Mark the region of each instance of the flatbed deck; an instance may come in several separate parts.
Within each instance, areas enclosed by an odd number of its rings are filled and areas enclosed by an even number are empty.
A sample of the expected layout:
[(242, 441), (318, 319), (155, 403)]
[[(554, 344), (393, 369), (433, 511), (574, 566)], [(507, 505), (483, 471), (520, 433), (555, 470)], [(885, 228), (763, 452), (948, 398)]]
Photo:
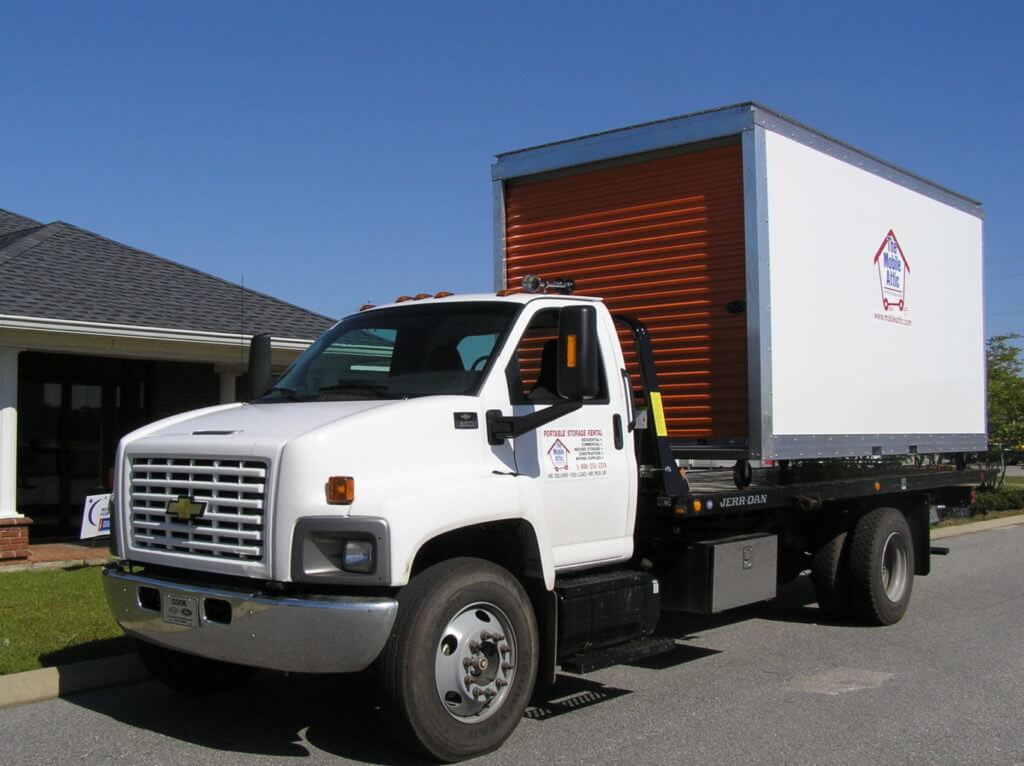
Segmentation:
[(689, 497), (674, 508), (676, 516), (702, 516), (778, 508), (793, 508), (813, 510), (830, 501), (962, 487), (979, 484), (983, 473), (977, 469), (958, 469), (953, 466), (922, 467), (910, 466), (893, 466), (831, 478), (809, 475), (802, 481), (795, 471), (791, 476), (778, 469), (755, 469), (750, 486), (741, 489), (736, 487), (731, 471), (712, 470), (688, 472), (686, 476), (690, 490)]

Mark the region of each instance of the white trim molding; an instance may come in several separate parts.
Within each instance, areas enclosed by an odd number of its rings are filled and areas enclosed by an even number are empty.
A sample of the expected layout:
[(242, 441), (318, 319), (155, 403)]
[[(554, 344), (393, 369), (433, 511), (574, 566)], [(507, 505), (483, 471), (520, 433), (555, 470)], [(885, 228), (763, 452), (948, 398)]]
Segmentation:
[[(36, 351), (164, 360), (206, 362), (243, 366), (247, 364), (250, 335), (102, 323), (0, 314), (0, 345)], [(274, 337), (271, 342), (273, 364), (284, 367), (309, 346), (312, 340)]]
[(0, 518), (20, 517), (17, 511), (17, 409), (18, 387), (18, 355), (21, 349), (0, 347)]

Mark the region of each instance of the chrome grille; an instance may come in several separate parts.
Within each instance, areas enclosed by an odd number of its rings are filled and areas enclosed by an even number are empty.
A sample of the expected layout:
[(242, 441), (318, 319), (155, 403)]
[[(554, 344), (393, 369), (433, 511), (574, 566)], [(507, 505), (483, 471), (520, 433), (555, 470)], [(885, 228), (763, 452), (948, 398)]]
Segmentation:
[[(133, 544), (139, 548), (221, 559), (259, 561), (263, 557), (266, 486), (269, 465), (264, 461), (240, 458), (201, 459), (153, 457), (132, 457), (130, 461), (131, 475), (131, 532)], [(168, 506), (181, 497), (206, 505), (201, 514), (185, 521), (168, 512)]]

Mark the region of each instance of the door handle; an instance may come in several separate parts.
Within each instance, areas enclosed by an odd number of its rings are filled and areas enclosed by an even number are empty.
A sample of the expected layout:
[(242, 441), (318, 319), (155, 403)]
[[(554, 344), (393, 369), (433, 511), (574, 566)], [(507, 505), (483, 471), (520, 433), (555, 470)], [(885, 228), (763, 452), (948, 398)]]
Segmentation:
[(624, 445), (623, 435), (622, 420), (621, 416), (618, 414), (613, 414), (613, 442), (616, 450), (622, 450)]

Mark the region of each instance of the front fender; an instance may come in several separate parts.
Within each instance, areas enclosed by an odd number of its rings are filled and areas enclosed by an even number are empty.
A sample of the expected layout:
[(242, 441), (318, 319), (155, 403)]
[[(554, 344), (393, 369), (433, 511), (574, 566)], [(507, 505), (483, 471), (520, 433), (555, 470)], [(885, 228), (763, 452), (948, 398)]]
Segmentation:
[(522, 507), (515, 476), (491, 474), (475, 480), (460, 477), (459, 481), (438, 487), (428, 493), (396, 491), (393, 487), (388, 503), (377, 506), (371, 503), (361, 504), (359, 515), (375, 516), (387, 519), (391, 533), (390, 567), (392, 586), (401, 586), (408, 583), (416, 556), (423, 546), (440, 535), (475, 525), (505, 521), (526, 521), (534, 535), (545, 585), (549, 591), (554, 587), (555, 573), (547, 525), (539, 509)]

